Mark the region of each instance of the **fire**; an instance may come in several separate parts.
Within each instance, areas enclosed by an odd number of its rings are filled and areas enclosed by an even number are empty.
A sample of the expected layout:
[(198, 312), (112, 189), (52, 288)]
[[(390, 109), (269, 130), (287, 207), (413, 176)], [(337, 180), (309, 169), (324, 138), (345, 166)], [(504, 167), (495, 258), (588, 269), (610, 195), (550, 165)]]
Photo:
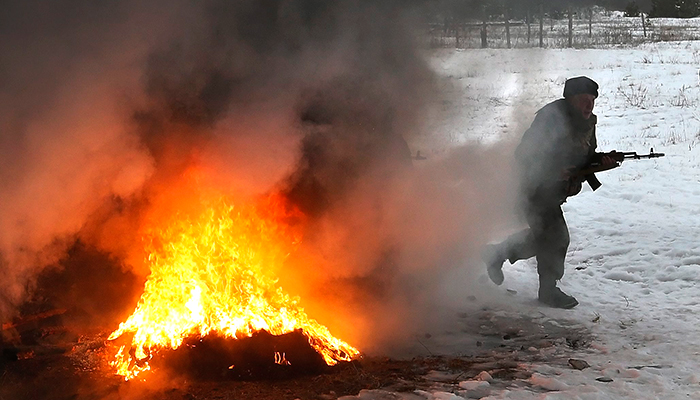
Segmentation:
[[(287, 294), (277, 283), (274, 272), (300, 241), (300, 235), (288, 220), (300, 217), (285, 210), (284, 204), (278, 198), (270, 197), (263, 206), (237, 208), (221, 198), (200, 211), (176, 215), (160, 227), (147, 231), (145, 240), (150, 274), (146, 282), (144, 291), (133, 314), (110, 335), (109, 340), (125, 340), (131, 343), (120, 346), (111, 364), (127, 381), (150, 369), (149, 361), (157, 352), (167, 349), (177, 349), (185, 339), (193, 335), (204, 337), (213, 331), (230, 338), (248, 337), (262, 329), (276, 336), (301, 329), (311, 345), (330, 366), (340, 361), (348, 361), (359, 354), (358, 350), (331, 335), (327, 328), (307, 316), (298, 299)], [(283, 355), (274, 354), (277, 363), (288, 363)]]

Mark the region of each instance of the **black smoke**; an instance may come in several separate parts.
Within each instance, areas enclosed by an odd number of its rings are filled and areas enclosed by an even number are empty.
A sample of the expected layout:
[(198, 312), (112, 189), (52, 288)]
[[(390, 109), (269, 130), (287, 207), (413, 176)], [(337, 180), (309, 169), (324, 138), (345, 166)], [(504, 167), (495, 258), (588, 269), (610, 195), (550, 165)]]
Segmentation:
[[(73, 265), (62, 261), (77, 242), (121, 259), (125, 268), (138, 263), (131, 248), (138, 245), (138, 238), (125, 238), (134, 235), (153, 200), (193, 164), (200, 163), (217, 170), (221, 181), (255, 194), (281, 189), (310, 214), (322, 212), (322, 207), (311, 206), (301, 198), (315, 198), (316, 204), (339, 198), (386, 156), (406, 161), (409, 153), (400, 131), (418, 120), (430, 83), (430, 73), (414, 40), (421, 23), (411, 3), (356, 1), (334, 3), (314, 0), (280, 1), (133, 2), (121, 1), (94, 2), (74, 0), (49, 3), (34, 1), (5, 3), (0, 17), (1, 85), (0, 100), (0, 145), (2, 187), (0, 253), (3, 279), (1, 315), (3, 321), (16, 313), (15, 307), (29, 297), (43, 268), (50, 265)], [(308, 193), (305, 181), (324, 188), (321, 197)]]
[[(0, 102), (0, 186), (1, 321), (16, 314), (18, 305), (40, 291), (48, 265), (53, 276), (63, 268), (68, 279), (52, 279), (67, 285), (80, 269), (106, 268), (98, 260), (108, 260), (109, 273), (93, 273), (90, 277), (120, 277), (119, 268), (135, 275), (101, 281), (115, 297), (125, 281), (135, 286), (147, 276), (139, 236), (147, 218), (174, 191), (194, 165), (223, 191), (248, 199), (273, 192), (281, 193), (310, 218), (301, 247), (279, 278), (285, 289), (301, 296), (310, 315), (361, 346), (420, 327), (440, 289), (439, 282), (450, 271), (465, 267), (503, 208), (499, 199), (507, 182), (490, 179), (504, 166), (493, 161), (499, 153), (463, 148), (420, 165), (411, 160), (413, 139), (421, 135), (431, 107), (441, 102), (421, 38), (427, 14), (423, 2), (354, 0), (335, 2), (315, 0), (163, 1), (148, 2), (126, 1), (89, 2), (72, 0), (47, 4), (38, 0), (8, 4), (1, 13)], [(77, 291), (69, 297), (87, 313), (100, 312), (88, 304), (94, 298)]]

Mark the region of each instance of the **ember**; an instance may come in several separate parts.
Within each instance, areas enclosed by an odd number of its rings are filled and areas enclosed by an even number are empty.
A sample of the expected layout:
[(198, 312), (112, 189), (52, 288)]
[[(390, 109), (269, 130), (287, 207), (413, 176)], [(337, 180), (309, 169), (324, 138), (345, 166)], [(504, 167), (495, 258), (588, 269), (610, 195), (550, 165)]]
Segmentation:
[[(327, 328), (308, 316), (299, 304), (299, 299), (291, 296), (278, 286), (274, 274), (300, 240), (300, 233), (289, 220), (299, 220), (300, 216), (289, 210), (281, 199), (271, 196), (257, 206), (243, 207), (231, 206), (223, 197), (207, 203), (203, 210), (179, 214), (164, 222), (154, 222), (146, 234), (147, 259), (151, 271), (135, 312), (108, 337), (117, 347), (112, 365), (121, 376), (128, 380), (151, 368), (151, 359), (158, 353), (168, 349), (174, 350), (193, 337), (203, 338), (213, 333), (226, 338), (245, 338), (263, 330), (275, 336), (300, 331), (307, 339), (309, 344), (329, 366), (341, 361), (349, 361), (359, 353), (357, 349), (331, 335)], [(290, 363), (284, 354), (271, 352), (270, 358), (280, 364)]]

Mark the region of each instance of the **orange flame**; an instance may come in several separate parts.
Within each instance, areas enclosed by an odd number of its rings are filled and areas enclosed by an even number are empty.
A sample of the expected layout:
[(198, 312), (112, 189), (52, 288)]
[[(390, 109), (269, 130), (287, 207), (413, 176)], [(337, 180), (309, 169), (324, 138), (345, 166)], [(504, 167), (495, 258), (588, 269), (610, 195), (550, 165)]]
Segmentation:
[[(161, 229), (152, 229), (146, 233), (147, 259), (151, 269), (144, 291), (133, 314), (110, 335), (109, 340), (132, 337), (130, 344), (119, 347), (111, 364), (127, 381), (150, 369), (149, 361), (155, 353), (164, 349), (176, 349), (191, 335), (205, 336), (214, 331), (231, 338), (249, 337), (255, 332), (264, 330), (274, 335), (280, 335), (301, 329), (311, 345), (330, 366), (340, 361), (348, 361), (359, 354), (358, 350), (331, 335), (327, 328), (307, 316), (298, 299), (289, 295), (279, 287), (272, 272), (279, 267), (300, 240), (300, 236), (285, 219), (298, 217), (288, 212), (278, 199), (271, 197), (264, 207), (235, 208), (221, 198), (204, 210), (187, 216), (177, 215)], [(283, 355), (275, 357), (278, 362), (286, 362)]]

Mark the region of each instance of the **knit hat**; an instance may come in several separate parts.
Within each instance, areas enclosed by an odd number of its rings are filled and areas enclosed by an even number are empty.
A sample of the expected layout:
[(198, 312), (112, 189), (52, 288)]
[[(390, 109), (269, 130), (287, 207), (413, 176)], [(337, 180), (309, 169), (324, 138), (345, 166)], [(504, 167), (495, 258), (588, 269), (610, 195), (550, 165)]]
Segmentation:
[(583, 76), (573, 78), (567, 79), (565, 83), (563, 96), (566, 97), (574, 96), (578, 94), (590, 94), (598, 98), (598, 84), (590, 78)]

